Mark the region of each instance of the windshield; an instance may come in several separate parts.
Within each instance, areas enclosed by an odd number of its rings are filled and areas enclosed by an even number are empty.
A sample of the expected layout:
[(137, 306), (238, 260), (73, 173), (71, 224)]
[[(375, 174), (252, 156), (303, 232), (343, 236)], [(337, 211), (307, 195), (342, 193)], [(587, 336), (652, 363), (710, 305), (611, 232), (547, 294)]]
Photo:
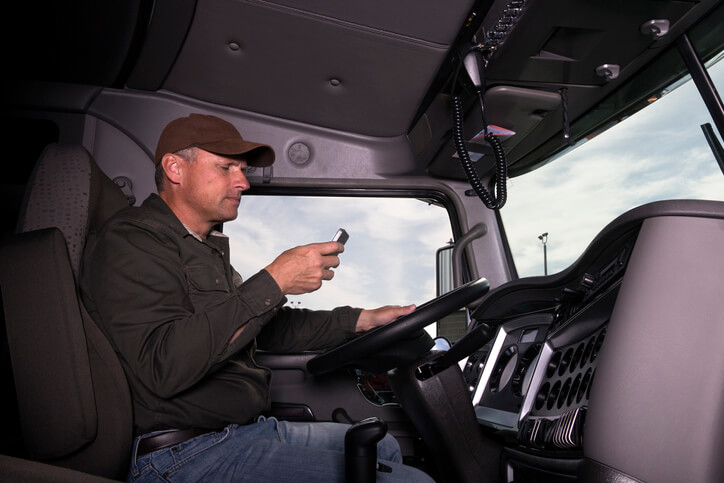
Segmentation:
[[(510, 180), (508, 201), (501, 214), (519, 277), (556, 273), (564, 269), (579, 257), (598, 232), (617, 216), (632, 208), (649, 202), (666, 199), (699, 199), (724, 200), (724, 177), (704, 136), (701, 125), (713, 122), (693, 82), (689, 80), (665, 90), (665, 95), (633, 115), (539, 169)], [(715, 86), (724, 86), (724, 62), (718, 62), (708, 69)]]

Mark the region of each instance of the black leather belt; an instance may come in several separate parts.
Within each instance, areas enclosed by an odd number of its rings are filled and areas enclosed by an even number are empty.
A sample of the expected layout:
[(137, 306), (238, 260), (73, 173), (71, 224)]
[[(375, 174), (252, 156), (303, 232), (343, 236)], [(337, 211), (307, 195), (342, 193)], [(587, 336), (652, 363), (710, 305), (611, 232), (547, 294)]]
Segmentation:
[(170, 431), (146, 438), (140, 440), (137, 449), (137, 457), (139, 457), (155, 451), (173, 446), (201, 435), (219, 431), (219, 430), (200, 428), (191, 428), (187, 429)]

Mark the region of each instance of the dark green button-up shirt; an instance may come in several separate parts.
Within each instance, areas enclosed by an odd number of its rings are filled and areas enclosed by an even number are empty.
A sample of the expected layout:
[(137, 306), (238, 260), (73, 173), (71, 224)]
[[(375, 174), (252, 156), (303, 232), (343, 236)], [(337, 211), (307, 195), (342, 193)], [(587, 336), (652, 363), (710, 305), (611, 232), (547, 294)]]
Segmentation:
[[(262, 270), (244, 282), (230, 264), (228, 237), (214, 231), (204, 240), (192, 234), (178, 219), (160, 197), (152, 194), (141, 206), (124, 209), (108, 221), (99, 233), (89, 238), (81, 272), (81, 292), (87, 309), (109, 339), (120, 359), (128, 378), (133, 400), (136, 435), (158, 429), (195, 427), (216, 428), (227, 424), (247, 422), (270, 405), (270, 371), (257, 365), (253, 358), (257, 343), (261, 349), (285, 352), (331, 348), (353, 337), (360, 309), (342, 307), (329, 311), (310, 311), (283, 307), (286, 299), (269, 273)], [(232, 334), (241, 327), (245, 328), (230, 345)]]

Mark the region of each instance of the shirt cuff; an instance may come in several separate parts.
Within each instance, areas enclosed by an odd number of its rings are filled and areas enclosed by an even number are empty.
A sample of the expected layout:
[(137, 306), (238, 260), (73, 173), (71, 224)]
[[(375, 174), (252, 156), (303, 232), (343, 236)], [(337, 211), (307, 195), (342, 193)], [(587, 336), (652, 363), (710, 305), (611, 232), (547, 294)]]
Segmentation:
[(345, 340), (349, 340), (361, 334), (356, 332), (356, 328), (359, 317), (363, 309), (359, 308), (354, 308), (347, 306), (334, 308), (332, 312), (339, 322), (340, 327), (344, 335)]
[(258, 314), (265, 313), (274, 308), (279, 307), (286, 303), (287, 299), (282, 293), (280, 288), (274, 279), (266, 270), (262, 269), (258, 273), (251, 277), (236, 289), (238, 293), (243, 293), (245, 303), (253, 313)]

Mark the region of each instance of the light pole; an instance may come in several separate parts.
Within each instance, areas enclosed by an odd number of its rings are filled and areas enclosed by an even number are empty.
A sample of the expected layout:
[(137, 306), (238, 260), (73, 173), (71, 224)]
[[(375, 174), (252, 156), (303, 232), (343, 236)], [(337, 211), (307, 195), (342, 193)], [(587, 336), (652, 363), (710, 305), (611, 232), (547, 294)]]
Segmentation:
[(538, 236), (538, 239), (541, 240), (543, 246), (544, 262), (544, 275), (547, 275), (547, 242), (548, 232), (546, 232)]

